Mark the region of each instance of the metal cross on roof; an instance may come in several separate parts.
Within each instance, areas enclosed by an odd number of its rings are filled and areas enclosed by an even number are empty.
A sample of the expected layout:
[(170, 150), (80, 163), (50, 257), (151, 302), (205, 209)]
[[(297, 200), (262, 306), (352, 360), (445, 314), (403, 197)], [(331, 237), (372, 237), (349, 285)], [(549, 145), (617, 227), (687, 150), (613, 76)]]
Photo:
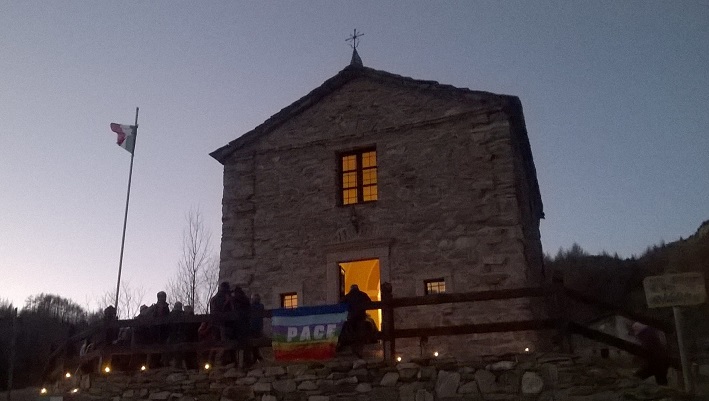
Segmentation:
[(357, 33), (357, 31), (358, 30), (354, 29), (354, 33), (348, 38), (347, 37), (346, 41), (352, 41), (352, 44), (349, 45), (355, 50), (357, 49), (358, 43), (358, 38), (364, 35), (363, 33)]

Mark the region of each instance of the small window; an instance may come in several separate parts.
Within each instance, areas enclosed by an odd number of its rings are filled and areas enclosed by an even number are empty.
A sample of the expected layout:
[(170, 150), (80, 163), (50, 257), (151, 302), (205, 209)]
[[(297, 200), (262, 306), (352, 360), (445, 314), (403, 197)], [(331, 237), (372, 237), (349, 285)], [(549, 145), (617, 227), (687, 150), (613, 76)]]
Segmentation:
[(436, 278), (438, 279), (424, 280), (425, 290), (425, 294), (428, 295), (446, 293), (445, 282), (443, 278)]
[(298, 296), (296, 292), (291, 292), (293, 293), (284, 293), (280, 295), (281, 301), (281, 307), (289, 309), (298, 307)]
[(340, 183), (341, 199), (342, 205), (347, 205), (359, 203), (376, 201), (378, 197), (377, 157), (375, 149), (367, 149), (343, 154), (340, 157)]

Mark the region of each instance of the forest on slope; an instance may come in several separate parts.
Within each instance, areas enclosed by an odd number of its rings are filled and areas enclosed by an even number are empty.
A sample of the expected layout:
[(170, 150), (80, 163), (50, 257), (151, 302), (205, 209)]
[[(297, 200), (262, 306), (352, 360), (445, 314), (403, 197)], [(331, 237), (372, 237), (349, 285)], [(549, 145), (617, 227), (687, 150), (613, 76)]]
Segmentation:
[[(648, 308), (645, 298), (643, 283), (644, 277), (672, 273), (699, 272), (703, 274), (706, 289), (709, 277), (709, 219), (701, 224), (697, 231), (690, 237), (672, 242), (649, 246), (642, 255), (624, 258), (606, 253), (592, 255), (586, 252), (577, 244), (566, 250), (560, 249), (555, 256), (545, 255), (545, 264), (547, 271), (562, 273), (565, 286), (590, 297), (611, 303), (640, 314), (664, 320), (670, 326), (674, 325), (672, 308)], [(691, 353), (709, 355), (709, 306), (706, 302), (702, 305), (682, 307), (686, 340)]]

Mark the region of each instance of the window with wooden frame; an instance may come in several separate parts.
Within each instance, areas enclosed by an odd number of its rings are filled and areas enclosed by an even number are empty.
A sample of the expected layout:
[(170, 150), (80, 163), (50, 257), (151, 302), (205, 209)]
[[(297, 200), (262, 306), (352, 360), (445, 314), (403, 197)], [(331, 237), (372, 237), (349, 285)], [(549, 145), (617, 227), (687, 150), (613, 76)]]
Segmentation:
[(430, 295), (444, 293), (446, 292), (445, 283), (444, 278), (435, 278), (437, 279), (424, 280), (425, 292), (426, 295)]
[(289, 293), (284, 293), (280, 295), (281, 303), (281, 308), (285, 308), (289, 309), (298, 307), (298, 296), (296, 292), (293, 292)]
[(375, 201), (378, 199), (377, 174), (377, 161), (376, 150), (371, 148), (340, 154), (340, 197), (342, 205), (347, 205)]

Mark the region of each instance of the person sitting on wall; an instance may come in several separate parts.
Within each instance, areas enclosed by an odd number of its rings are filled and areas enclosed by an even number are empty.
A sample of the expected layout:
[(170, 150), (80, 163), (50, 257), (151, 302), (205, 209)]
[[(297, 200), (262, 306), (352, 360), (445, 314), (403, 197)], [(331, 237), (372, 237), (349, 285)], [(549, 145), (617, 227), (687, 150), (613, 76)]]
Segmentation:
[(343, 344), (351, 344), (352, 351), (356, 356), (361, 358), (363, 346), (368, 329), (367, 314), (367, 305), (371, 302), (371, 298), (364, 292), (360, 290), (357, 284), (352, 284), (349, 292), (344, 296), (344, 301), (348, 306), (348, 316), (342, 330), (344, 338)]
[[(187, 328), (186, 324), (183, 320), (185, 314), (183, 310), (183, 306), (181, 302), (177, 301), (174, 304), (173, 308), (169, 315), (170, 322), (169, 325), (169, 335), (167, 341), (168, 344), (179, 344), (187, 341)], [(187, 369), (186, 360), (183, 352), (178, 351), (170, 354), (168, 357), (167, 363), (172, 367), (181, 367)]]
[[(209, 304), (210, 310), (210, 314), (219, 315), (232, 311), (231, 294), (229, 282), (222, 282), (219, 286), (217, 292), (210, 300)], [(212, 321), (212, 326), (218, 328), (218, 340), (223, 341), (227, 340), (230, 336), (228, 334), (228, 327), (223, 320), (223, 316), (220, 316)]]
[(134, 334), (132, 343), (138, 345), (151, 344), (152, 342), (150, 327), (140, 323), (144, 323), (149, 321), (151, 315), (152, 317), (152, 312), (149, 307), (145, 305), (141, 305), (139, 309), (139, 314), (135, 318), (138, 324), (134, 329)]
[(641, 368), (635, 372), (635, 376), (644, 379), (654, 375), (657, 385), (668, 385), (667, 374), (670, 364), (669, 354), (665, 343), (661, 338), (661, 334), (655, 329), (638, 322), (634, 322), (631, 327), (631, 333), (637, 338), (645, 352), (645, 359)]
[[(149, 339), (151, 344), (165, 344), (169, 336), (170, 327), (167, 318), (170, 312), (169, 305), (166, 300), (167, 297), (165, 291), (159, 291), (157, 294), (157, 302), (149, 307), (146, 311), (146, 320), (150, 324), (145, 328), (149, 333)], [(159, 367), (166, 358), (165, 356), (159, 354), (159, 358), (155, 358), (155, 355), (149, 353), (147, 359), (148, 366), (153, 367)], [(164, 321), (159, 323), (155, 323), (155, 319)]]
[(110, 345), (118, 338), (118, 334), (119, 330), (117, 324), (117, 319), (116, 310), (114, 306), (110, 305), (104, 309), (104, 312), (102, 322), (103, 327), (101, 332), (96, 343), (97, 346), (105, 346)]
[(239, 359), (239, 353), (243, 351), (244, 359), (244, 364), (248, 363), (247, 347), (249, 328), (250, 301), (248, 297), (240, 286), (235, 286), (232, 291), (230, 300), (231, 304), (231, 309), (235, 315), (234, 319), (230, 322), (231, 328), (230, 332), (232, 336), (231, 339), (236, 340), (237, 346), (235, 354), (235, 361), (238, 365)]
[[(234, 303), (232, 299), (232, 293), (228, 282), (222, 282), (219, 287), (216, 294), (210, 300), (210, 313), (216, 315), (212, 322), (212, 329), (216, 331), (215, 336), (220, 341), (224, 342), (233, 338), (233, 326), (231, 322), (226, 320), (227, 314), (234, 311)], [(233, 353), (222, 352), (219, 360), (223, 365), (232, 362), (233, 357)], [(210, 360), (217, 360), (216, 355), (210, 355)]]
[[(260, 295), (256, 293), (251, 296), (251, 304), (249, 314), (249, 338), (252, 340), (263, 337), (263, 320), (265, 308), (261, 301)], [(247, 346), (245, 357), (245, 363), (247, 367), (255, 363), (264, 360), (260, 352), (259, 347), (255, 345)]]
[[(191, 322), (186, 324), (186, 342), (198, 342), (198, 330), (201, 323), (195, 322)], [(184, 309), (184, 316), (189, 317), (195, 316), (194, 309), (193, 305), (185, 305), (183, 309)]]
[[(157, 293), (157, 302), (153, 305), (152, 316), (154, 318), (165, 318), (169, 316), (170, 312), (169, 305), (166, 301), (166, 294), (163, 290)], [(153, 340), (160, 344), (165, 344), (169, 336), (169, 324), (165, 323), (153, 326)]]
[[(189, 343), (197, 343), (199, 340), (199, 334), (200, 322), (184, 322), (185, 336), (185, 341)], [(190, 352), (185, 353), (185, 358), (186, 364), (188, 369), (197, 369), (198, 363), (197, 352), (193, 351), (188, 351)], [(183, 309), (184, 309), (184, 317), (189, 318), (194, 316), (194, 309), (192, 305), (185, 305)]]

